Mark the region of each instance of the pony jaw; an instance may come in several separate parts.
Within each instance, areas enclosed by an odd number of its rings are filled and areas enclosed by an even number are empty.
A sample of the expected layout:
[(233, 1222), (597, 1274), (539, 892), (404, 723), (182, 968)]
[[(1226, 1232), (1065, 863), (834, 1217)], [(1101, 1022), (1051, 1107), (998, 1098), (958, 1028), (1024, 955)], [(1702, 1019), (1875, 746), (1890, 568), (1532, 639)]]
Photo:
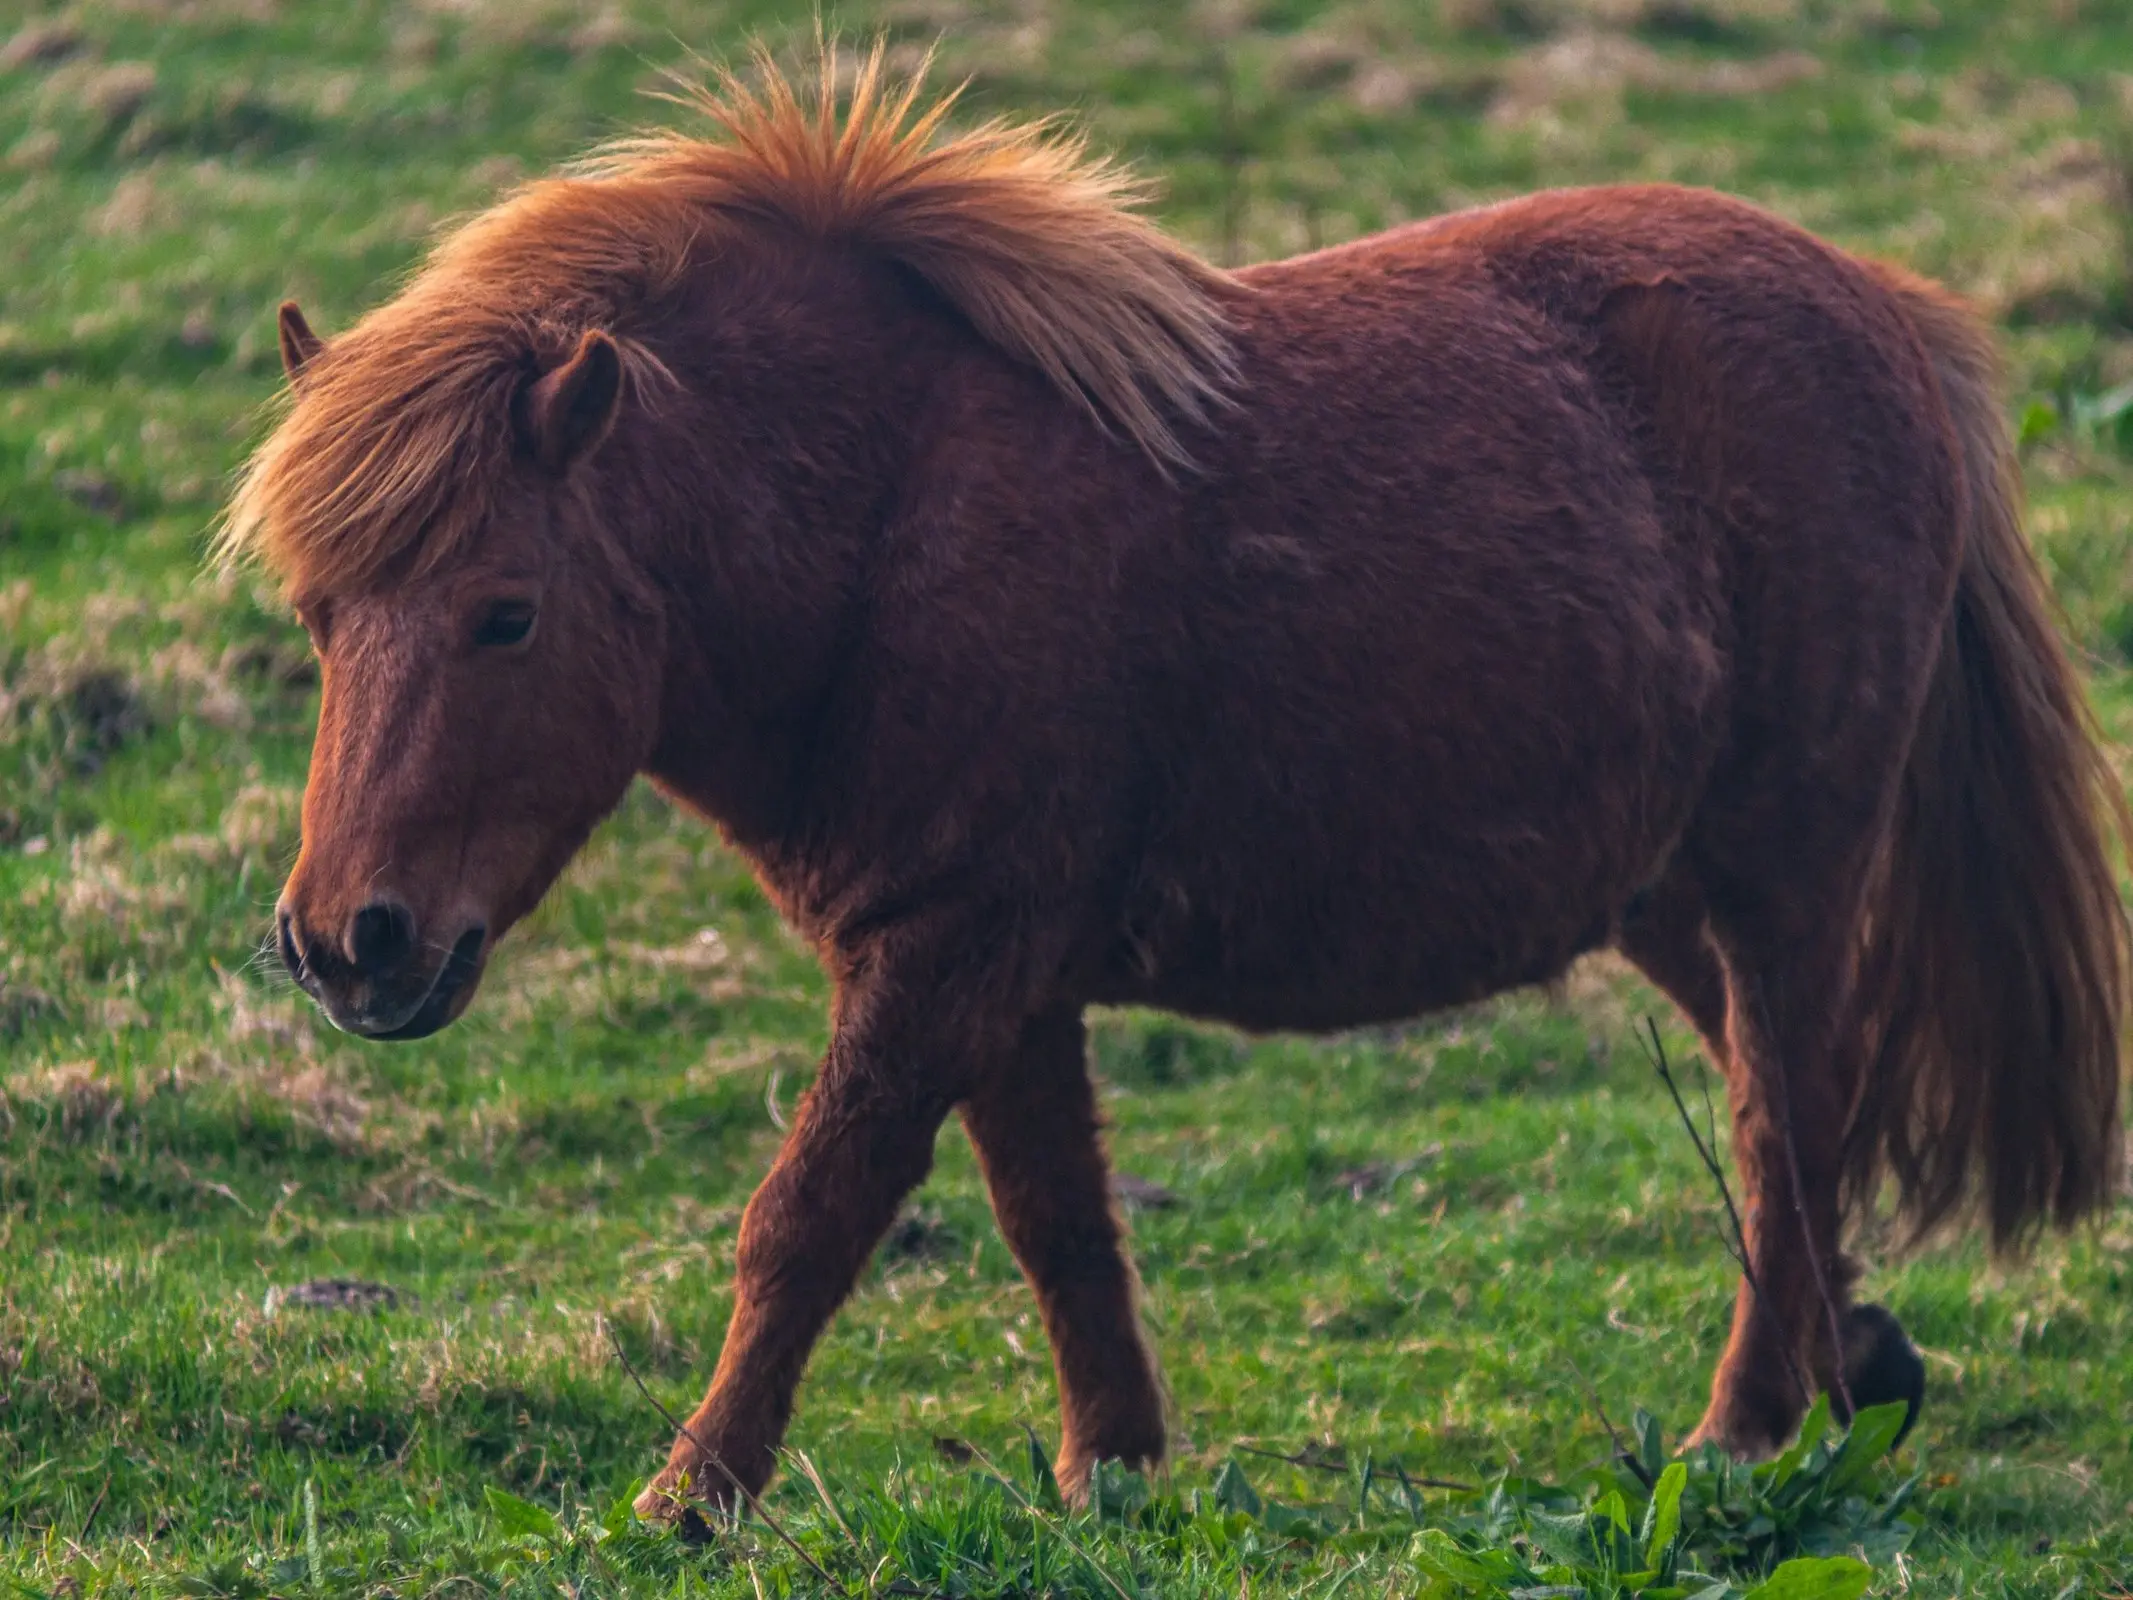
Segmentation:
[(407, 1041), (426, 1037), (446, 1027), (463, 1013), (478, 987), (486, 965), (487, 929), (478, 925), (460, 936), (437, 971), (429, 988), (404, 1019), (391, 1028), (369, 1032), (364, 1036), (377, 1041)]

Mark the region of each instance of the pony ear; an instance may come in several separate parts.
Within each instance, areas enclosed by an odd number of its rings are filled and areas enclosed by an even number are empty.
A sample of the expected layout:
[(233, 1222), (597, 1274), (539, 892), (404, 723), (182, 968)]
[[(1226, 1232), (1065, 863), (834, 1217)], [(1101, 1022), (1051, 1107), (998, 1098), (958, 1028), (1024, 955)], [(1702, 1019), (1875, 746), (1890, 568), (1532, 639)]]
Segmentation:
[(619, 408), (622, 380), (622, 356), (612, 337), (598, 329), (586, 331), (571, 359), (533, 381), (523, 392), (517, 421), (523, 445), (550, 471), (560, 474), (599, 445), (613, 426)]
[(303, 368), (319, 353), (325, 343), (312, 330), (296, 302), (288, 300), (281, 303), (278, 314), (278, 334), (280, 351), (286, 374), (292, 384), (299, 378)]

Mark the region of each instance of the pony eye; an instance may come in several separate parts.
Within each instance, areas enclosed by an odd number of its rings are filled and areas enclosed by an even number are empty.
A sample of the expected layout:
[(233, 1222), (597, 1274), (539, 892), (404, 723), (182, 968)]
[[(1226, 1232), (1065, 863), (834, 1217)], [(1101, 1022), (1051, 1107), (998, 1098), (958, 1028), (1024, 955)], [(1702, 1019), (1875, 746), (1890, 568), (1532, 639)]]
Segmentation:
[(296, 610), (297, 619), (305, 630), (315, 651), (322, 655), (327, 646), (331, 629), (331, 607), (328, 602), (322, 600), (297, 604)]
[(476, 629), (474, 643), (482, 648), (504, 648), (523, 642), (532, 631), (538, 610), (531, 602), (507, 601), (495, 604), (485, 614)]

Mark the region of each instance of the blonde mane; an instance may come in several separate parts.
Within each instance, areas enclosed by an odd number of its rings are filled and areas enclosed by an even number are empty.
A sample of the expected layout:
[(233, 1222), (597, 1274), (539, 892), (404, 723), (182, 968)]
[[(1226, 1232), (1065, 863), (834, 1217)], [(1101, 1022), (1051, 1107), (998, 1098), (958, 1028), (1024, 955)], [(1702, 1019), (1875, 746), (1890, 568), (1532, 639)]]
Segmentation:
[(511, 449), (510, 400), (529, 372), (563, 358), (588, 327), (616, 336), (630, 389), (642, 399), (672, 381), (652, 349), (658, 300), (691, 270), (706, 232), (768, 220), (896, 259), (930, 282), (994, 348), (1035, 368), (1094, 417), (1167, 468), (1189, 465), (1176, 425), (1206, 421), (1234, 375), (1219, 287), (1233, 281), (1138, 215), (1142, 185), (1050, 120), (943, 133), (954, 94), (922, 106), (923, 69), (892, 89), (878, 44), (862, 62), (839, 115), (834, 52), (823, 50), (818, 84), (804, 96), (758, 51), (755, 84), (728, 70), (674, 98), (708, 118), (723, 138), (657, 133), (610, 145), (561, 177), (535, 181), (445, 238), (400, 295), (330, 342), (299, 376), (284, 418), (245, 468), (217, 542), (223, 558), (260, 557), (297, 591), (364, 585), (396, 562), (432, 565), (483, 522)]

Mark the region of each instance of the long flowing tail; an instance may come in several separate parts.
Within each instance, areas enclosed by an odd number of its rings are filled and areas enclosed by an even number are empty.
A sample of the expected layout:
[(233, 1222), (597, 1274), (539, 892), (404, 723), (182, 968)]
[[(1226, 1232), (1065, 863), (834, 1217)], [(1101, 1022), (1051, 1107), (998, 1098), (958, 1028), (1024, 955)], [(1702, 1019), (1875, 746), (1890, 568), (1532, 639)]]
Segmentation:
[(2128, 922), (2115, 885), (2112, 842), (2133, 840), (2133, 822), (2056, 626), (2056, 607), (2020, 526), (2020, 479), (2003, 413), (1998, 357), (1988, 330), (1952, 296), (1919, 278), (1882, 268), (1930, 354), (1960, 441), (1968, 504), (1960, 578), (1935, 677), (1905, 774), (1892, 837), (1876, 875), (1856, 992), (1872, 1051), (1845, 1141), (1845, 1181), (1850, 1204), (1870, 1205), (1885, 1174), (1897, 1182), (1899, 1219), (1913, 1241), (1973, 1207), (1988, 1221), (1995, 1250), (2019, 1247), (2045, 1221), (2064, 1227), (2112, 1203), (2126, 1149), (2119, 1108), (2128, 990)]

